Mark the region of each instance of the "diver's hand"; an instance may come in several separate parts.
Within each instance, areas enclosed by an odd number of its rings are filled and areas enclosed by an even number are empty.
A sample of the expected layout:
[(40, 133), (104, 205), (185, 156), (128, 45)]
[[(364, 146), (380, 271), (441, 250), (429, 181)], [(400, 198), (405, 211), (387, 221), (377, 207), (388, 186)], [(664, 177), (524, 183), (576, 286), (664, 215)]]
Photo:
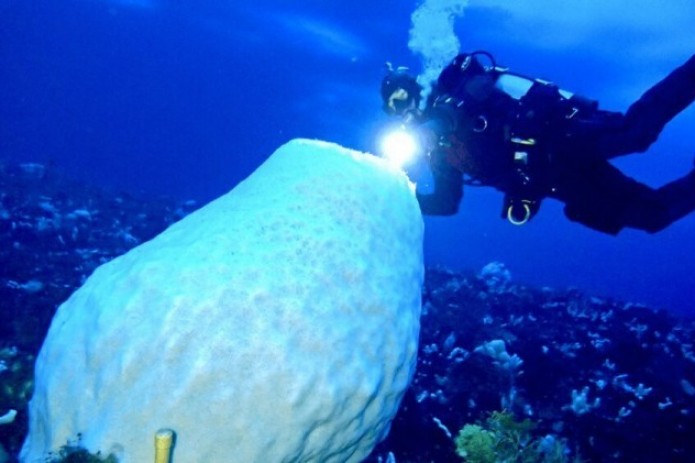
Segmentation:
[(429, 155), (433, 151), (439, 147), (443, 136), (444, 136), (441, 129), (441, 124), (436, 120), (429, 120), (417, 127), (417, 133), (418, 143), (424, 153)]

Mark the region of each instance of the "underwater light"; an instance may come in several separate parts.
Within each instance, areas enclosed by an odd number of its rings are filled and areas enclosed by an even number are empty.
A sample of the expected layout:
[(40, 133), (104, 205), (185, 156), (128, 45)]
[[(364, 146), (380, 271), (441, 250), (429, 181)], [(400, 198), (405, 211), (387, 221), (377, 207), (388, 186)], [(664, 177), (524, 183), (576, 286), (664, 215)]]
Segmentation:
[(413, 161), (416, 154), (419, 150), (419, 145), (414, 134), (401, 127), (385, 134), (382, 139), (381, 146), (382, 156), (394, 164), (401, 168), (407, 165)]

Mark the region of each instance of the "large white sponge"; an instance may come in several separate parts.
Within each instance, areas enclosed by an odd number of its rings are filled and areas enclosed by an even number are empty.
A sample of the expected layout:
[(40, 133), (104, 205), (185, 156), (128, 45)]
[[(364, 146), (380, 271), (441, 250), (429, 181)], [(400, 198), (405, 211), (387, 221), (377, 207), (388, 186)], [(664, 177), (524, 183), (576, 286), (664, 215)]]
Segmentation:
[(172, 428), (177, 435), (173, 461), (187, 463), (359, 462), (386, 433), (413, 373), (417, 350), (422, 275), (422, 221), (411, 184), (403, 174), (388, 167), (380, 159), (323, 142), (296, 139), (281, 147), (251, 176), (226, 195), (180, 221), (153, 240), (102, 266), (59, 308), (37, 361), (35, 392), (30, 405), (30, 431), (20, 456), (23, 462), (42, 462), (46, 453), (81, 435), (81, 444), (92, 452), (114, 453), (122, 463), (154, 462), (153, 434), (160, 428)]

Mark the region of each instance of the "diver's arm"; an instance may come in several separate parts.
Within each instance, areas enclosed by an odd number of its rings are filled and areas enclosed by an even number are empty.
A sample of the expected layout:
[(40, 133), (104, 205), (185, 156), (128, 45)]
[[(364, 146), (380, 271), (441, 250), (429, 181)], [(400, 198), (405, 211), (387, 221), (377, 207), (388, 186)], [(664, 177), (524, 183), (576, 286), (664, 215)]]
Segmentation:
[(442, 142), (448, 139), (455, 129), (456, 125), (456, 111), (452, 104), (448, 104), (446, 97), (441, 97), (426, 113), (426, 117), (418, 128), (418, 135), (422, 149), (429, 154), (429, 163), (434, 185), (432, 193), (425, 194), (415, 191), (423, 215), (453, 215), (457, 213), (459, 204), (463, 196), (463, 176), (462, 172), (453, 167), (448, 158), (448, 151)]
[(434, 192), (427, 194), (422, 194), (416, 191), (416, 195), (423, 215), (453, 215), (457, 213), (459, 204), (463, 196), (463, 177), (462, 173), (455, 169), (444, 159), (445, 153), (438, 151), (432, 153), (431, 161), (431, 165), (434, 184)]

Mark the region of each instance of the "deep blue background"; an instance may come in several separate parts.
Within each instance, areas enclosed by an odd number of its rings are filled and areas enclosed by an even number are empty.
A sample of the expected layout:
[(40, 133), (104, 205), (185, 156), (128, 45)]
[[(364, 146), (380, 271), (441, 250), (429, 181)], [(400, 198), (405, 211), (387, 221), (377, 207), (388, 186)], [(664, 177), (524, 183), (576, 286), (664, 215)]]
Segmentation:
[[(378, 132), (386, 121), (377, 92), (385, 60), (419, 69), (419, 60), (407, 47), (411, 16), (417, 2), (356, 0), (350, 2), (258, 0), (253, 2), (213, 1), (0, 0), (0, 158), (37, 162), (51, 162), (81, 179), (146, 196), (166, 195), (205, 202), (233, 188), (281, 144), (295, 137), (316, 137), (363, 150), (376, 150)], [(498, 62), (519, 72), (552, 80), (565, 88), (599, 99), (607, 109), (623, 110), (644, 91), (695, 51), (695, 7), (686, 2), (572, 0), (558, 12), (552, 0), (531, 0), (515, 2), (471, 0), (455, 27), (463, 49), (486, 49), (496, 54)], [(506, 263), (517, 281), (557, 287), (573, 286), (599, 295), (612, 296), (695, 315), (693, 295), (695, 216), (688, 217), (658, 235), (627, 231), (616, 238), (602, 235), (565, 220), (559, 204), (547, 201), (537, 219), (523, 227), (514, 227), (499, 218), (501, 195), (484, 189), (468, 189), (462, 210), (456, 218), (427, 219), (426, 251), (427, 263), (474, 270), (495, 259)], [(690, 170), (695, 152), (695, 109), (690, 108), (672, 122), (648, 154), (619, 159), (618, 166), (656, 187)]]

